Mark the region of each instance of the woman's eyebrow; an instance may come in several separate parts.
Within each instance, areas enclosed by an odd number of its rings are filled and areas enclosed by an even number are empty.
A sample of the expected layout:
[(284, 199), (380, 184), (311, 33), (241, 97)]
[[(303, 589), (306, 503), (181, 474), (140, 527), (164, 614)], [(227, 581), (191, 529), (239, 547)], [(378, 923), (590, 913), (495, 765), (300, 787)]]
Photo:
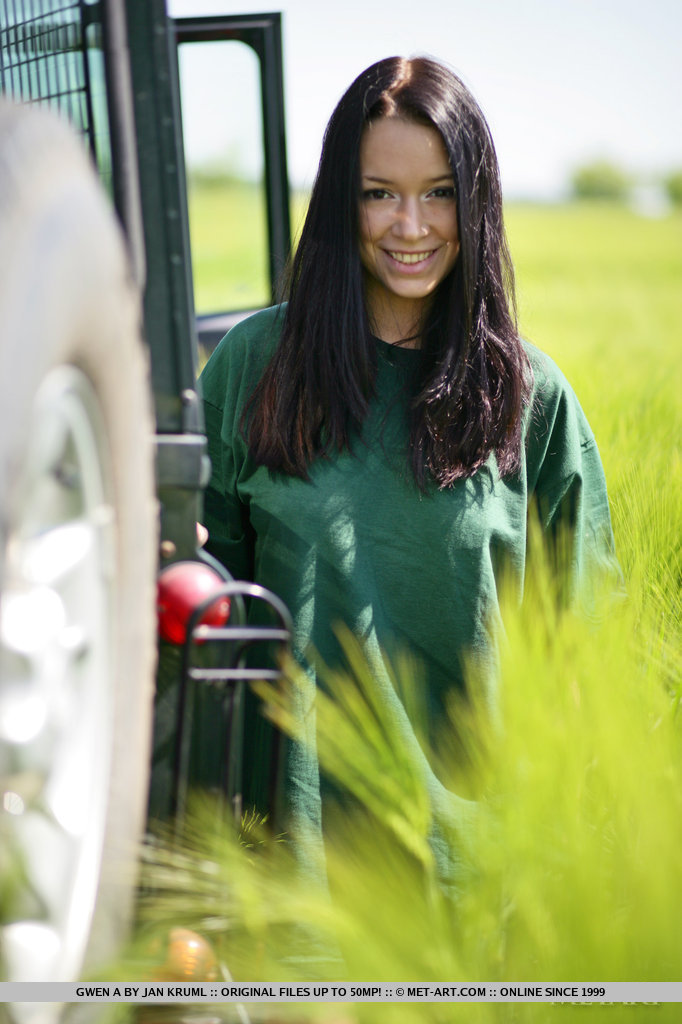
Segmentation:
[[(454, 181), (454, 177), (452, 173), (446, 173), (432, 178), (426, 179), (426, 184), (433, 184), (445, 181), (452, 182)], [(392, 180), (369, 174), (363, 174), (362, 177), (363, 181), (373, 182), (381, 184), (392, 184)]]

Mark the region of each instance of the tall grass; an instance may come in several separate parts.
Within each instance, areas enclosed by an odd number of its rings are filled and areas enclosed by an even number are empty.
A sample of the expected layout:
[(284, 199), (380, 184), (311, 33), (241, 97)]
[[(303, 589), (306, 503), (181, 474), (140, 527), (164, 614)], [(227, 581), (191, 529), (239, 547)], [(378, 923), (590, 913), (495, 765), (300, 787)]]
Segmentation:
[[(378, 732), (373, 712), (374, 682), (356, 650), (354, 675), (330, 680), (331, 697), (321, 697), (318, 708), (318, 747), (323, 768), (359, 800), (356, 810), (332, 816), (327, 835), (327, 868), (331, 895), (302, 876), (287, 844), (259, 837), (257, 829), (235, 838), (229, 826), (216, 830), (213, 808), (197, 805), (180, 844), (170, 841), (148, 852), (147, 879), (153, 890), (141, 909), (144, 941), (181, 923), (210, 938), (218, 956), (238, 979), (263, 980), (347, 979), (351, 981), (682, 981), (679, 921), (682, 904), (682, 780), (679, 719), (667, 672), (641, 648), (648, 635), (637, 626), (627, 603), (612, 607), (599, 624), (557, 611), (541, 578), (523, 610), (507, 608), (502, 656), (501, 723), (491, 722), (482, 708), (467, 711), (470, 743), (467, 769), (456, 757), (441, 759), (437, 771), (447, 789), (476, 793), (476, 803), (463, 802), (447, 822), (448, 838), (460, 859), (456, 887), (443, 887), (428, 842), (431, 820), (427, 785), (388, 722)], [(592, 1013), (585, 1007), (490, 1003), (456, 1007), (438, 1004), (364, 1005), (348, 1011), (349, 1020), (412, 1022), (539, 1022)], [(677, 1020), (677, 1007), (650, 1008), (622, 1006), (600, 1008), (600, 1020)], [(275, 717), (286, 724), (292, 694), (270, 692)], [(398, 684), (418, 702), (418, 679), (397, 669)], [(325, 1007), (297, 1006), (295, 1019), (325, 1020)], [(463, 710), (455, 706), (451, 713), (461, 736)]]
[[(682, 496), (679, 349), (682, 332), (682, 220), (645, 221), (624, 209), (519, 207), (509, 210), (509, 232), (519, 280), (521, 322), (525, 333), (556, 358), (575, 386), (597, 435), (609, 482), (616, 543), (629, 594), (623, 601), (606, 594), (595, 617), (556, 609), (548, 576), (540, 568), (530, 581), (523, 608), (503, 598), (504, 635), (500, 647), (500, 715), (491, 720), (485, 707), (453, 705), (443, 733), (469, 737), (437, 762), (437, 772), (445, 787), (461, 797), (444, 824), (459, 861), (456, 885), (441, 885), (429, 840), (433, 811), (424, 779), (388, 723), (376, 729), (374, 680), (349, 638), (353, 675), (329, 678), (330, 695), (318, 701), (318, 749), (322, 768), (353, 795), (354, 810), (331, 816), (327, 845), (328, 890), (303, 879), (289, 847), (252, 825), (237, 836), (227, 823), (216, 830), (213, 810), (197, 805), (180, 840), (166, 836), (147, 850), (146, 895), (141, 902), (141, 938), (122, 970), (150, 971), (150, 935), (179, 923), (205, 934), (235, 976), (252, 980), (336, 976), (352, 980), (529, 981), (682, 981), (679, 923), (682, 914), (681, 585)], [(569, 1018), (621, 1021), (677, 1020), (677, 1006), (571, 1006), (522, 1004), (422, 1004), (360, 1005), (347, 1011), (349, 1020), (405, 1022), (554, 1022)], [(289, 689), (268, 690), (271, 714), (294, 732), (295, 677)], [(419, 680), (406, 662), (395, 666), (396, 684), (419, 720)], [(298, 1005), (296, 1019), (326, 1020), (329, 1008)], [(311, 961), (290, 955), (301, 949), (314, 955)]]
[(680, 365), (682, 341), (682, 217), (679, 212), (659, 220), (645, 219), (622, 207), (587, 203), (549, 209), (520, 206), (508, 210), (508, 230), (518, 278), (520, 323), (525, 334), (556, 359), (573, 384), (595, 432), (607, 476), (618, 554), (629, 583), (630, 599), (655, 617), (680, 654), (682, 613), (680, 595), (682, 576), (682, 376)]

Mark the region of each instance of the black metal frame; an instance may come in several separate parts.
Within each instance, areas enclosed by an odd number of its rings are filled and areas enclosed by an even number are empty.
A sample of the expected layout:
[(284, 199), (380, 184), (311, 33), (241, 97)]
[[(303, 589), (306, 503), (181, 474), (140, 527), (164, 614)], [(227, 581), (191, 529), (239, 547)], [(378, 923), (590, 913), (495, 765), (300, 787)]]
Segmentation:
[[(284, 654), (291, 640), (293, 625), (289, 610), (276, 595), (260, 585), (232, 580), (224, 584), (194, 610), (187, 624), (186, 639), (182, 649), (180, 686), (177, 705), (171, 810), (178, 829), (183, 824), (189, 787), (193, 716), (193, 684), (200, 683), (219, 689), (221, 693), (221, 718), (224, 723), (222, 797), (231, 804), (234, 816), (241, 816), (243, 701), (244, 684), (249, 681), (279, 679), (281, 674), (277, 656), (258, 666), (244, 664), (249, 651), (272, 643), (278, 646), (280, 656)], [(208, 610), (225, 596), (231, 600), (231, 622), (221, 627), (200, 624)], [(258, 602), (271, 611), (275, 624), (269, 627), (248, 625), (245, 598), (249, 603)], [(210, 667), (196, 663), (195, 657), (205, 644), (221, 643), (222, 663), (219, 667)], [(269, 803), (274, 808), (277, 796), (272, 792)]]
[(278, 283), (289, 256), (291, 241), (289, 194), (284, 126), (284, 91), (283, 84), (281, 15), (277, 12), (245, 16), (230, 16), (174, 19), (174, 31), (177, 44), (200, 42), (239, 41), (251, 47), (258, 57), (260, 70), (267, 212), (270, 286), (272, 300), (276, 298)]
[(82, 0), (52, 0), (48, 3), (37, 1), (27, 10), (26, 5), (15, 0), (0, 0), (0, 92), (24, 103), (47, 105), (64, 113), (84, 136), (94, 158), (99, 158), (96, 120), (93, 109), (88, 50), (94, 43), (101, 46), (99, 8)]

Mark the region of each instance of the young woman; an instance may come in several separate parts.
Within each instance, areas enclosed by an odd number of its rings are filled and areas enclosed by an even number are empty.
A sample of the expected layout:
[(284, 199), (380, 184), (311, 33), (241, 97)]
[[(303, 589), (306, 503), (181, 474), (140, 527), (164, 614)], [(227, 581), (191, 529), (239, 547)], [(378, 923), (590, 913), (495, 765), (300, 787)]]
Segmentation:
[[(434, 737), (443, 723), (447, 694), (466, 685), (464, 663), (493, 667), (494, 633), (502, 573), (523, 593), (530, 519), (536, 518), (549, 541), (569, 540), (562, 570), (563, 589), (574, 595), (595, 564), (614, 555), (604, 476), (594, 439), (573, 391), (551, 360), (520, 339), (515, 322), (513, 274), (504, 233), (498, 165), (488, 126), (473, 96), (449, 69), (430, 59), (385, 58), (362, 73), (343, 96), (329, 122), (302, 236), (293, 261), (286, 304), (260, 312), (233, 329), (219, 345), (201, 377), (213, 475), (204, 503), (210, 549), (235, 576), (257, 580), (287, 602), (295, 621), (294, 654), (315, 680), (317, 656), (333, 666), (344, 660), (334, 629), (341, 623), (358, 637), (385, 694), (386, 712), (404, 724), (407, 743), (411, 725), (388, 679), (385, 660), (407, 650), (419, 666)], [(291, 804), (309, 820), (319, 818), (319, 783), (313, 758), (292, 758), (287, 771)], [(432, 778), (434, 800), (445, 798)]]

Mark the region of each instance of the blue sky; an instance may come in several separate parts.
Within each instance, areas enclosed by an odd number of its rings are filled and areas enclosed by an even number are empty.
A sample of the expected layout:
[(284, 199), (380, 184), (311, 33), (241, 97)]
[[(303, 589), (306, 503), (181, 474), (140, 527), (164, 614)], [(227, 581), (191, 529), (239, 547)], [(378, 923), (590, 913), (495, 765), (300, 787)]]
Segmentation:
[[(656, 175), (682, 165), (682, 2), (675, 0), (395, 0), (391, 4), (380, 0), (285, 0), (282, 6), (243, 0), (168, 0), (170, 13), (178, 16), (279, 10), (283, 11), (285, 92), (290, 177), (295, 184), (309, 185), (315, 173), (324, 126), (337, 100), (355, 75), (375, 60), (388, 55), (426, 53), (444, 60), (465, 80), (483, 107), (495, 138), (506, 195), (552, 199), (562, 193), (573, 167), (594, 157), (608, 157), (640, 175)], [(226, 68), (212, 69), (204, 59), (205, 85), (185, 88), (192, 149), (200, 160), (219, 159), (228, 144), (220, 131), (225, 120), (250, 120), (248, 91), (240, 87), (238, 104), (231, 102), (232, 85), (219, 81)], [(240, 157), (248, 170), (249, 155)]]

